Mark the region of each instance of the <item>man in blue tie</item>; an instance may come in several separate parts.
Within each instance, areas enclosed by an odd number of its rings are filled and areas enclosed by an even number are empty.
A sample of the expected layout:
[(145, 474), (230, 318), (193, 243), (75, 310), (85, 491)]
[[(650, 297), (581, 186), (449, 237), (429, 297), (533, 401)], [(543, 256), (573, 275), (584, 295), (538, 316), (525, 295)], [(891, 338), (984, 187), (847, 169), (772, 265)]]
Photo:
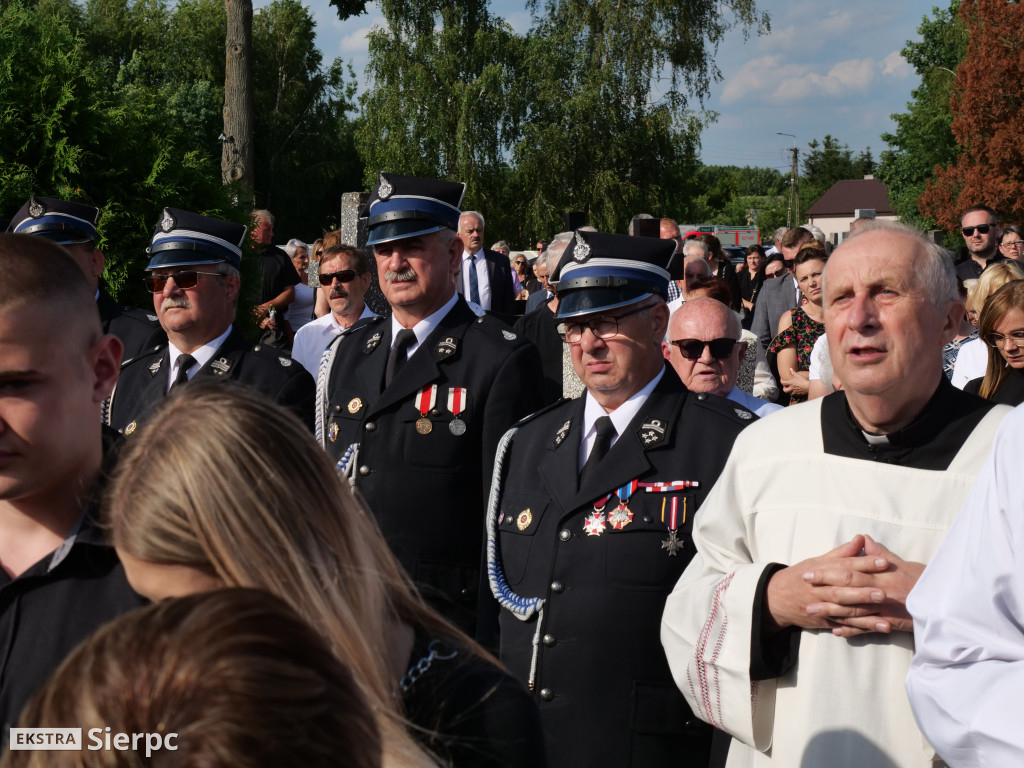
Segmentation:
[(511, 265), (508, 257), (498, 252), (483, 249), (485, 226), (483, 215), (473, 210), (461, 214), (458, 224), (458, 233), (463, 245), (459, 291), (464, 297), (484, 310), (496, 313), (511, 322), (508, 316), (515, 314), (515, 295), (511, 274)]

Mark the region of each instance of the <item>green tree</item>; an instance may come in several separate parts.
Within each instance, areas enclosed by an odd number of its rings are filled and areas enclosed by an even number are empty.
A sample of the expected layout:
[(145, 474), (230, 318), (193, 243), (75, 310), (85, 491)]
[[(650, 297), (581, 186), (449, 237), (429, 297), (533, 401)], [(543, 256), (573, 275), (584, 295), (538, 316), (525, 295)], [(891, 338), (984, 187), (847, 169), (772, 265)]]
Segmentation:
[(902, 221), (930, 229), (936, 226), (934, 218), (922, 214), (918, 206), (918, 199), (938, 166), (947, 165), (955, 159), (959, 151), (951, 129), (950, 97), (957, 67), (963, 59), (967, 44), (966, 27), (958, 15), (960, 0), (952, 0), (946, 9), (933, 8), (932, 18), (924, 17), (918, 31), (920, 41), (908, 41), (901, 53), (921, 78), (919, 86), (911, 92), (912, 99), (907, 105), (907, 113), (891, 115), (896, 124), (894, 132), (881, 135), (888, 147), (881, 155), (877, 175), (887, 186), (893, 209)]
[(803, 163), (803, 172), (800, 182), (799, 190), (802, 210), (806, 210), (838, 180), (861, 178), (858, 163), (854, 160), (852, 152), (847, 145), (843, 144), (830, 135), (826, 135), (821, 143), (814, 139), (808, 143), (809, 151), (805, 153)]

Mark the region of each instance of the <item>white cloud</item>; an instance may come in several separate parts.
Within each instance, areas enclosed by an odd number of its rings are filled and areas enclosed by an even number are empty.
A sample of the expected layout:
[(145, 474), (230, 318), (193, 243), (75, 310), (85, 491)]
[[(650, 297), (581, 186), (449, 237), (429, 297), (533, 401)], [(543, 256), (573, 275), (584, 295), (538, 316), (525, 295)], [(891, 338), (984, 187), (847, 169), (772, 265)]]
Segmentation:
[(736, 73), (727, 77), (722, 93), (721, 102), (727, 104), (738, 101), (748, 96), (766, 96), (771, 88), (778, 83), (781, 77), (795, 77), (805, 72), (807, 68), (794, 64), (782, 64), (780, 55), (768, 55), (751, 60), (742, 65)]
[(352, 55), (359, 54), (364, 54), (368, 52), (368, 42), (367, 37), (372, 28), (372, 25), (366, 25), (347, 34), (341, 37), (338, 46), (338, 51), (344, 54)]
[(912, 76), (914, 73), (911, 66), (898, 51), (894, 51), (884, 58), (882, 64), (882, 74), (896, 78), (903, 79)]
[(783, 75), (781, 81), (771, 77), (779, 83), (771, 97), (773, 101), (786, 102), (793, 102), (808, 98), (828, 96), (839, 97), (866, 90), (874, 79), (876, 64), (871, 58), (847, 60), (836, 64), (824, 76), (805, 67), (803, 72), (794, 76)]

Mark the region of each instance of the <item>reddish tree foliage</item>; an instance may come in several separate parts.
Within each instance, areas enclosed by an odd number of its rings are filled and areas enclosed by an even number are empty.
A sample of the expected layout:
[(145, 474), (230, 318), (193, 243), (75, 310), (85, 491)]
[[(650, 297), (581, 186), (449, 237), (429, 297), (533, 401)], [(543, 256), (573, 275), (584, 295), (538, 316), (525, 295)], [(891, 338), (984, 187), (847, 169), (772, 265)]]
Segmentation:
[(1024, 92), (1021, 87), (1024, 80), (1024, 4), (1005, 0), (963, 0), (959, 13), (967, 26), (969, 42), (965, 57), (958, 68), (951, 99), (952, 132), (961, 150), (956, 162), (944, 168), (936, 167), (934, 178), (917, 201), (921, 212), (934, 218), (946, 229), (957, 230), (963, 210), (977, 204), (986, 204), (998, 212), (1001, 221), (1024, 221)]

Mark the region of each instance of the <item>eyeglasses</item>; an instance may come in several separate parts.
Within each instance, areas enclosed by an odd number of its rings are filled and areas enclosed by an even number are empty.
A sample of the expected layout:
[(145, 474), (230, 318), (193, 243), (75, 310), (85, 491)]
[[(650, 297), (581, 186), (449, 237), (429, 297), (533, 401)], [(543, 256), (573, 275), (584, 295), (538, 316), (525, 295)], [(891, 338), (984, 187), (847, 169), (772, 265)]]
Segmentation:
[(162, 292), (168, 280), (172, 279), (177, 287), (181, 289), (189, 289), (194, 288), (199, 284), (199, 275), (209, 275), (223, 277), (223, 273), (192, 270), (185, 270), (167, 274), (155, 274), (144, 277), (145, 286), (150, 293)]
[(359, 272), (349, 269), (339, 271), (330, 273), (320, 273), (318, 277), (320, 284), (326, 287), (332, 285), (335, 278), (341, 283), (347, 283), (353, 280), (356, 276), (364, 274), (366, 272)]
[(779, 270), (772, 273), (767, 273), (764, 275), (764, 279), (774, 279), (782, 276), (785, 274), (785, 270)]
[(988, 234), (993, 224), (984, 224), (970, 227), (963, 227), (962, 230), (963, 236), (968, 237), (972, 237), (976, 229), (979, 234)]
[(720, 360), (728, 358), (732, 353), (737, 341), (729, 338), (719, 338), (708, 341), (693, 339), (672, 340), (668, 342), (677, 347), (684, 358), (688, 360), (696, 360), (700, 358), (705, 348), (709, 348), (711, 354), (714, 359)]
[(995, 349), (1002, 349), (1005, 341), (1009, 340), (1013, 346), (1019, 348), (1024, 346), (1024, 329), (1013, 330), (1009, 335), (1002, 334), (995, 332), (987, 334), (983, 337), (986, 344)]
[(1020, 240), (1016, 241), (1010, 241), (1001, 243), (1000, 246), (1002, 248), (1008, 248), (1012, 247), (1017, 249), (1024, 247), (1024, 240)]
[(649, 308), (645, 305), (617, 316), (601, 317), (582, 323), (560, 323), (556, 326), (556, 330), (563, 341), (573, 344), (581, 343), (586, 327), (590, 329), (597, 339), (607, 339), (615, 337), (619, 332), (618, 321)]

